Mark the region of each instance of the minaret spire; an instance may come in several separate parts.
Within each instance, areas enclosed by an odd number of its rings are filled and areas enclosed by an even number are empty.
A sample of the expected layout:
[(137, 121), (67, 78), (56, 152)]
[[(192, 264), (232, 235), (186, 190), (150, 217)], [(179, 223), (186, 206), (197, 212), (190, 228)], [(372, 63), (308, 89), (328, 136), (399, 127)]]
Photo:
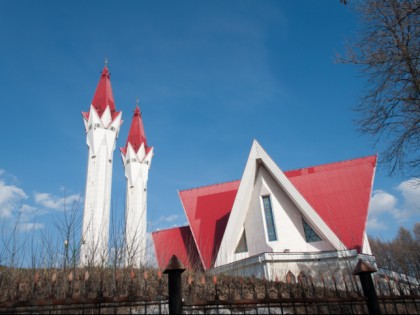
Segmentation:
[(144, 130), (144, 126), (138, 101), (137, 97), (136, 106), (134, 112), (132, 121), (127, 139), (125, 147), (121, 149), (125, 156), (129, 144), (130, 143), (135, 153), (137, 153), (143, 143), (145, 149), (147, 154), (149, 148), (147, 142), (146, 135)]
[(86, 186), (84, 205), (82, 238), (83, 242), (80, 253), (80, 262), (82, 266), (91, 265), (101, 265), (107, 262), (110, 213), (112, 172), (113, 153), (120, 126), (122, 122), (121, 118), (122, 113), (116, 111), (114, 99), (111, 86), (110, 75), (106, 62), (102, 71), (90, 108), (89, 112), (82, 113), (84, 121), (86, 134), (86, 141), (89, 150)]
[(125, 255), (127, 265), (137, 267), (144, 265), (146, 257), (146, 240), (147, 218), (147, 189), (148, 173), (150, 168), (153, 155), (153, 147), (148, 146), (138, 101), (137, 97), (136, 105), (133, 116), (129, 133), (125, 147), (121, 148), (121, 153), (127, 180), (126, 205), (126, 233), (125, 237), (126, 245)]

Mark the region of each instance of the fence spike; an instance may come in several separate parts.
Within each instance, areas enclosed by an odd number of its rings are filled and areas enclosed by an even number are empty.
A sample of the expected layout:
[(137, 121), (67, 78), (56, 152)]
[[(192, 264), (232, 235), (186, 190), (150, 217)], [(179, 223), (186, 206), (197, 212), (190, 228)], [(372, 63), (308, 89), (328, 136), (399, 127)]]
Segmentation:
[(34, 277), (34, 283), (37, 284), (39, 280), (39, 275), (38, 271), (36, 271)]
[(57, 279), (57, 274), (55, 273), (54, 272), (51, 278), (52, 285), (53, 283), (54, 285)]
[(74, 277), (73, 272), (72, 270), (68, 275), (68, 281), (71, 282), (72, 282)]
[(295, 283), (295, 277), (293, 273), (289, 270), (286, 276), (286, 280), (289, 285), (293, 280), (293, 283)]

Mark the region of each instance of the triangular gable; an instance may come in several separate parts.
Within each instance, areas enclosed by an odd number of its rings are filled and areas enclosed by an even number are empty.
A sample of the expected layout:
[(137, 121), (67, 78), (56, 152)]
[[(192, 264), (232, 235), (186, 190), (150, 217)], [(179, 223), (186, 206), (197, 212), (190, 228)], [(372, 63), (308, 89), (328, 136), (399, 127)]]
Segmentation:
[(160, 269), (165, 269), (172, 255), (176, 255), (185, 267), (189, 269), (190, 268), (196, 270), (203, 270), (201, 260), (198, 254), (196, 246), (189, 226), (185, 226), (183, 227), (175, 228), (153, 232), (152, 236), (154, 244), (157, 261)]
[(180, 191), (179, 195), (185, 212), (191, 228), (192, 233), (205, 269), (208, 269), (212, 267), (216, 258), (221, 240), (225, 230), (236, 194), (239, 185), (239, 181), (234, 181), (208, 186)]
[(235, 247), (241, 236), (241, 231), (237, 226), (243, 226), (246, 216), (244, 209), (248, 209), (254, 186), (258, 163), (263, 164), (277, 183), (301, 212), (309, 224), (316, 226), (322, 233), (324, 239), (329, 241), (337, 250), (345, 249), (344, 245), (337, 236), (305, 199), (287, 177), (259, 144), (256, 140), (254, 140), (238, 190), (220, 247), (215, 265), (219, 266), (233, 261), (233, 255)]

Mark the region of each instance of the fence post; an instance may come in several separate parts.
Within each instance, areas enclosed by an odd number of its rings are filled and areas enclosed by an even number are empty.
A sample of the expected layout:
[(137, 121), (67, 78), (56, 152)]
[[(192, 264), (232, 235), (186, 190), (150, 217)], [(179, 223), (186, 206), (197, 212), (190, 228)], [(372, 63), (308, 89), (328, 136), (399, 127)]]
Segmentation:
[(381, 315), (381, 312), (376, 292), (371, 275), (373, 273), (377, 271), (376, 269), (372, 267), (369, 263), (359, 259), (354, 271), (353, 274), (359, 276), (362, 287), (363, 293), (367, 300), (368, 313), (372, 315), (375, 314)]
[(181, 274), (185, 271), (185, 267), (183, 265), (175, 255), (172, 255), (164, 272), (166, 274), (168, 274), (168, 280), (169, 310), (169, 314), (182, 314), (182, 287)]

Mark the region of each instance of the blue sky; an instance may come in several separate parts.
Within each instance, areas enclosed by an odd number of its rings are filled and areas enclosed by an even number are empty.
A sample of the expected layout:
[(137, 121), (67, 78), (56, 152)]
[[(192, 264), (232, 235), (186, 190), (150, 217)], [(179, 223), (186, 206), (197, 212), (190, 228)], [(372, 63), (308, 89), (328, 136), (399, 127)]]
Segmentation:
[[(0, 38), (1, 42), (0, 101), (3, 119), (0, 125), (1, 152), (0, 157), (0, 220), (3, 226), (11, 225), (21, 209), (21, 231), (44, 231), (63, 214), (63, 195), (70, 204), (84, 194), (87, 163), (87, 149), (81, 112), (88, 110), (106, 57), (108, 57), (116, 108), (123, 111), (123, 123), (116, 147), (124, 146), (137, 96), (140, 100), (148, 143), (154, 147), (155, 153), (149, 178), (148, 215), (151, 230), (187, 224), (176, 190), (238, 179), (241, 177), (252, 141), (255, 137), (283, 170), (287, 170), (359, 157), (377, 153), (381, 148), (372, 146), (373, 139), (359, 134), (353, 122), (356, 116), (352, 110), (366, 85), (366, 81), (353, 66), (335, 63), (336, 53), (343, 53), (345, 40), (357, 33), (357, 17), (339, 1), (245, 1), (66, 1), (4, 1), (0, 3)], [(414, 223), (420, 221), (420, 190), (407, 184), (409, 177), (389, 177), (385, 168), (379, 167), (376, 173), (367, 234), (389, 239), (394, 237), (399, 225), (411, 229)], [(114, 218), (122, 218), (124, 209), (125, 180), (121, 159), (117, 149), (114, 154), (112, 209)]]

